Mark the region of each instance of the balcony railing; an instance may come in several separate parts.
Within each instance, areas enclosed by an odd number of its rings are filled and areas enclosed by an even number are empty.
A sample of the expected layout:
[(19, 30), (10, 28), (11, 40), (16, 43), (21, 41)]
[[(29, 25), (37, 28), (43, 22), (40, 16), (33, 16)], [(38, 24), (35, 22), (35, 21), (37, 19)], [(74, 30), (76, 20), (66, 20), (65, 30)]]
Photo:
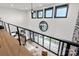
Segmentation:
[[(64, 40), (56, 38), (43, 34), (37, 32), (32, 30), (28, 29), (18, 26), (5, 22), (1, 20), (0, 19), (0, 23), (4, 26), (5, 30), (9, 32), (11, 36), (13, 32), (15, 33), (16, 32), (16, 33), (18, 36), (19, 45), (21, 45), (20, 35), (20, 31), (21, 29), (28, 32), (28, 38), (29, 36), (28, 40), (29, 39), (33, 42), (34, 42), (44, 48), (58, 56), (64, 56), (73, 55), (73, 54), (77, 56), (79, 55), (79, 44), (77, 43), (66, 40)], [(17, 29), (14, 31), (13, 30), (12, 32), (11, 26), (15, 27)], [(27, 36), (25, 34), (25, 43), (26, 41)], [(26, 32), (26, 34), (27, 34), (27, 33)]]

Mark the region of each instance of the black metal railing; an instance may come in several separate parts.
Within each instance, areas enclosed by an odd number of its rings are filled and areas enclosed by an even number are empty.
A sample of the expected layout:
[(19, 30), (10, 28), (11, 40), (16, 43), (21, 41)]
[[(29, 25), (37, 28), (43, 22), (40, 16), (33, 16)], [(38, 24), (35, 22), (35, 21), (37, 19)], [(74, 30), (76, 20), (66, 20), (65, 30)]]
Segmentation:
[[(70, 51), (72, 48), (70, 47), (76, 47), (76, 49), (73, 49), (76, 54), (74, 55), (78, 56), (79, 54), (79, 44), (77, 43), (66, 40), (63, 40), (56, 38), (43, 34), (39, 33), (35, 31), (31, 30), (18, 26), (5, 22), (1, 20), (0, 21), (5, 28), (6, 31), (9, 31), (10, 35), (11, 35), (12, 32), (11, 31), (10, 25), (16, 27), (17, 32), (18, 36), (19, 45), (21, 45), (20, 36), (20, 29), (19, 31), (20, 28), (26, 31), (28, 31), (29, 35), (29, 39), (34, 42), (46, 49), (51, 52), (55, 54), (55, 55), (62, 56), (68, 56), (70, 52)], [(7, 28), (8, 28), (8, 29), (7, 30)], [(48, 42), (48, 43), (47, 44), (47, 42)], [(54, 49), (54, 50), (53, 51), (53, 49)], [(71, 53), (71, 55), (72, 55), (72, 54)]]

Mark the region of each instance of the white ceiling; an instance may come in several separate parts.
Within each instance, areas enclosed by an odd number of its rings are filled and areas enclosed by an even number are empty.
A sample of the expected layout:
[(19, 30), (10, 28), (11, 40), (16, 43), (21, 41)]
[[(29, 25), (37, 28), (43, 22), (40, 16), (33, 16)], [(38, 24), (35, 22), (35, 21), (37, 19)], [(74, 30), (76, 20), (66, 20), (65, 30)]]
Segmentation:
[(52, 5), (49, 3), (31, 3), (33, 4), (29, 3), (0, 3), (0, 7), (8, 8), (12, 8), (20, 10), (25, 10), (23, 11), (28, 10), (32, 9), (31, 8), (32, 5), (32, 8), (36, 8), (43, 7), (48, 5)]

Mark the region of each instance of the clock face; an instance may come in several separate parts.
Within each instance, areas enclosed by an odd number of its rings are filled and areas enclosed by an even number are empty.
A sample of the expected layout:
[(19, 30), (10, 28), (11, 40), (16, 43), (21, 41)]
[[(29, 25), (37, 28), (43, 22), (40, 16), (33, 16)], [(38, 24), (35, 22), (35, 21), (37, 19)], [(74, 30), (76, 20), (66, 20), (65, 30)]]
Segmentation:
[(47, 31), (48, 27), (48, 26), (47, 22), (43, 21), (41, 21), (39, 25), (39, 27), (41, 31)]

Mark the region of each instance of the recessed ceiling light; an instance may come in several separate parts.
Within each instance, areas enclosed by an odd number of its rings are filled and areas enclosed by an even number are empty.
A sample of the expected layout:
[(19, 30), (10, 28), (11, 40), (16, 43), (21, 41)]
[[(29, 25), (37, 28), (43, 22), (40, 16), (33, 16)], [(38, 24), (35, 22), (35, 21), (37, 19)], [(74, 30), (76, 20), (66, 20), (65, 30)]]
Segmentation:
[(26, 7), (25, 9), (27, 9)]
[(11, 4), (11, 8), (12, 7), (15, 5)]
[(43, 4), (38, 5), (41, 7), (42, 5)]

